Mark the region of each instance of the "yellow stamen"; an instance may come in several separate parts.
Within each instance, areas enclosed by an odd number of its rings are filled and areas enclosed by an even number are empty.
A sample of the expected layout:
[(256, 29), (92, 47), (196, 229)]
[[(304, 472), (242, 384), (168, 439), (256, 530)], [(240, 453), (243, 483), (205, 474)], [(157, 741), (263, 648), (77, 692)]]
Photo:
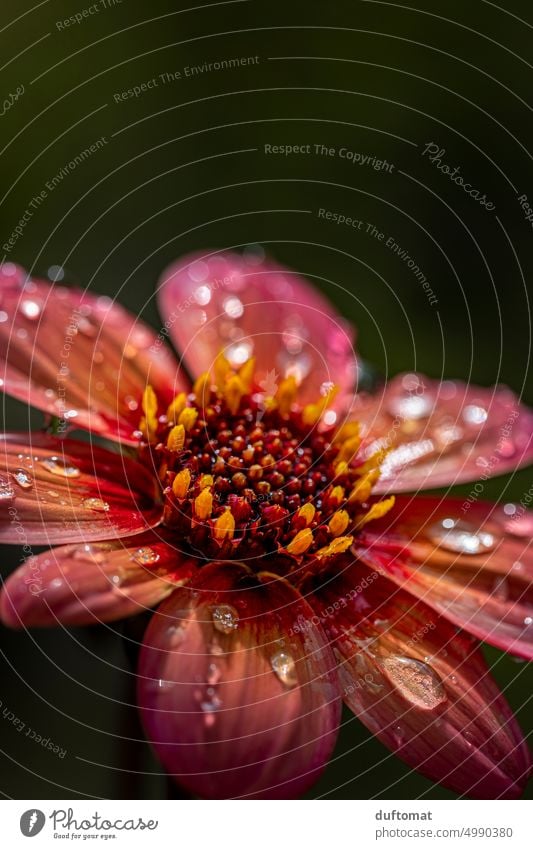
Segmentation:
[(210, 394), (211, 380), (209, 372), (205, 372), (200, 375), (194, 383), (193, 388), (193, 393), (195, 394), (197, 402), (203, 407), (208, 403)]
[(167, 439), (167, 448), (171, 451), (179, 452), (183, 449), (185, 440), (185, 428), (181, 423), (173, 427), (170, 432)]
[(241, 399), (245, 392), (243, 384), (239, 376), (234, 375), (228, 379), (223, 392), (224, 397), (230, 412), (234, 415), (236, 414), (240, 404)]
[(316, 509), (312, 503), (306, 503), (298, 510), (295, 516), (295, 519), (300, 518), (304, 520), (307, 526), (309, 526), (313, 520), (315, 515)]
[(294, 375), (290, 375), (281, 382), (276, 395), (276, 399), (281, 415), (288, 415), (297, 396), (298, 386), (296, 379)]
[(350, 438), (351, 438), (360, 434), (360, 426), (359, 422), (347, 422), (340, 426), (340, 427), (335, 434), (333, 440), (335, 443), (339, 442), (343, 442)]
[(329, 500), (336, 503), (336, 504), (340, 504), (344, 499), (345, 495), (345, 491), (344, 487), (338, 485), (333, 488), (329, 496)]
[(189, 431), (194, 425), (198, 416), (198, 411), (194, 408), (186, 407), (179, 416), (179, 424), (183, 425), (186, 431)]
[(289, 554), (300, 555), (306, 552), (313, 543), (313, 536), (312, 532), (309, 528), (305, 528), (295, 535), (295, 536), (287, 546), (286, 550)]
[(143, 393), (142, 400), (142, 407), (144, 415), (141, 419), (140, 428), (146, 438), (150, 441), (154, 439), (157, 431), (158, 423), (157, 415), (158, 405), (157, 397), (151, 385), (147, 385)]
[(349, 503), (359, 502), (360, 503), (367, 501), (370, 496), (373, 485), (378, 480), (380, 473), (380, 469), (373, 469), (372, 471), (368, 472), (359, 479), (352, 489), (348, 498)]
[(321, 397), (314, 403), (308, 404), (303, 408), (302, 417), (304, 424), (311, 425), (316, 424), (326, 410), (330, 405), (338, 392), (338, 386), (332, 386), (325, 395)]
[(343, 553), (350, 547), (353, 541), (353, 536), (339, 536), (326, 546), (316, 552), (316, 557), (319, 559)]
[(227, 377), (231, 370), (231, 366), (229, 362), (222, 351), (215, 357), (214, 366), (214, 371), (215, 381), (218, 391), (222, 393), (224, 389)]
[(334, 513), (328, 525), (330, 532), (334, 537), (338, 537), (345, 532), (350, 520), (350, 517), (346, 510), (342, 509)]
[(344, 441), (339, 451), (338, 459), (349, 463), (352, 461), (358, 450), (361, 443), (361, 439), (359, 435), (355, 435)]
[(212, 494), (209, 488), (204, 488), (194, 501), (194, 507), (195, 515), (201, 520), (208, 519), (212, 512), (213, 502)]
[(203, 474), (200, 479), (200, 489), (202, 490), (208, 487), (212, 487), (214, 482), (213, 476), (209, 474)]
[(191, 474), (188, 469), (184, 469), (178, 473), (174, 479), (172, 486), (173, 493), (176, 497), (181, 499), (186, 497), (191, 481)]
[(380, 448), (375, 452), (361, 465), (354, 470), (361, 475), (380, 467), (384, 459), (389, 452), (391, 448)]
[(187, 402), (187, 395), (183, 392), (176, 396), (169, 406), (167, 412), (167, 417), (169, 424), (177, 424), (179, 416), (185, 407)]
[(226, 539), (232, 540), (235, 529), (235, 520), (229, 508), (225, 508), (227, 509), (218, 517), (214, 523), (213, 533), (214, 537), (218, 542), (222, 542)]
[(336, 477), (339, 477), (346, 473), (349, 467), (347, 461), (342, 460), (335, 463), (334, 466)]
[(394, 506), (395, 500), (395, 496), (391, 496), (383, 500), (372, 505), (369, 510), (358, 518), (356, 525), (357, 529), (362, 527), (369, 522), (380, 518), (390, 511), (390, 509)]
[(244, 388), (244, 393), (249, 394), (252, 388), (254, 375), (256, 364), (256, 357), (251, 357), (242, 365), (238, 372), (238, 376), (240, 379)]

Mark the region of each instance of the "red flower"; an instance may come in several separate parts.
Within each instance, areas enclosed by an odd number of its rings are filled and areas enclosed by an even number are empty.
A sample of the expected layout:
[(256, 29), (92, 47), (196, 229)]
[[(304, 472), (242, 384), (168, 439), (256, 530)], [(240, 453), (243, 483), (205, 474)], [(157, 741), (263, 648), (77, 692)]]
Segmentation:
[[(498, 506), (478, 501), (481, 483), (464, 500), (388, 495), (479, 479), (531, 462), (533, 417), (507, 388), (484, 389), (407, 373), (373, 395), (355, 394), (357, 373), (350, 328), (305, 280), (269, 262), (225, 253), (188, 258), (166, 272), (157, 292), (165, 324), (160, 336), (106, 298), (33, 280), (9, 263), (2, 267), (1, 319), (4, 391), (60, 419), (60, 430), (75, 426), (123, 446), (123, 453), (59, 435), (7, 434), (2, 443), (0, 539), (21, 545), (64, 544), (32, 557), (6, 581), (1, 600), (2, 622), (13, 627), (112, 621), (160, 603), (145, 636), (138, 671), (139, 702), (145, 729), (167, 771), (192, 791), (207, 797), (297, 797), (314, 781), (332, 753), (343, 699), (369, 729), (413, 768), (459, 792), (483, 798), (518, 796), (530, 772), (529, 754), (521, 732), (482, 659), (477, 638), (529, 659), (532, 655), (531, 514), (519, 505)], [(167, 334), (183, 354), (179, 365), (164, 344)]]

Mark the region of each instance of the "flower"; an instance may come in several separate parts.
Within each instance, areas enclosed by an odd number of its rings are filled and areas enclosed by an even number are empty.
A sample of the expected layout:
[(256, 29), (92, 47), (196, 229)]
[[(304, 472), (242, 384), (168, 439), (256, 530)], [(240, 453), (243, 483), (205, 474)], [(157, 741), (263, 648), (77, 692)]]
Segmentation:
[[(531, 514), (522, 506), (480, 502), (481, 483), (466, 498), (416, 497), (405, 492), (482, 479), (532, 461), (533, 416), (507, 388), (487, 389), (405, 373), (372, 394), (355, 392), (358, 370), (351, 328), (306, 280), (256, 255), (214, 254), (186, 258), (165, 272), (157, 292), (165, 324), (160, 336), (109, 299), (32, 279), (10, 262), (1, 266), (4, 391), (59, 419), (54, 433), (6, 434), (2, 442), (0, 540), (22, 544), (29, 559), (7, 579), (1, 598), (1, 618), (10, 628), (112, 621), (158, 605), (144, 636), (138, 667), (138, 698), (145, 731), (166, 770), (194, 793), (207, 797), (295, 797), (307, 790), (327, 762), (335, 742), (342, 700), (384, 744), (415, 769), (460, 793), (482, 798), (519, 796), (530, 771), (529, 753), (518, 725), (481, 657), (479, 639), (525, 658), (532, 656)], [(73, 426), (93, 434), (90, 443), (67, 435)], [(183, 354), (179, 364), (164, 343), (168, 335)], [(34, 556), (31, 545), (60, 544)]]

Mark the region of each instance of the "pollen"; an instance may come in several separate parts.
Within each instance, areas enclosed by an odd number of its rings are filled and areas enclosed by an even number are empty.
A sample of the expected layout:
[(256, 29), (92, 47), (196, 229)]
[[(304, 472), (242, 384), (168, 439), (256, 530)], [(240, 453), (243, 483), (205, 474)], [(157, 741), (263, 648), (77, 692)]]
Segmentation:
[(320, 560), (329, 557), (344, 553), (353, 544), (353, 536), (346, 536), (342, 537), (338, 537), (335, 539), (328, 545), (322, 548), (316, 552), (316, 557)]
[(177, 545), (201, 561), (239, 559), (258, 570), (278, 570), (295, 582), (327, 563), (334, 566), (336, 556), (346, 551), (365, 524), (383, 515), (393, 504), (389, 499), (368, 504), (386, 450), (375, 451), (370, 457), (357, 422), (346, 422), (337, 430), (326, 415), (338, 390), (332, 385), (317, 391), (317, 401), (303, 405), (298, 402), (299, 386), (293, 374), (279, 376), (272, 368), (259, 371), (253, 358), (234, 368), (223, 352), (216, 357), (211, 374), (206, 372), (196, 379), (191, 394), (180, 393), (172, 401), (165, 416), (159, 414), (158, 399), (150, 386), (143, 395), (141, 429), (146, 439), (142, 449), (151, 465), (157, 468), (164, 501), (163, 525), (176, 534)]
[(180, 414), (178, 420), (180, 425), (184, 427), (186, 431), (190, 431), (194, 425), (198, 417), (198, 410), (193, 407), (186, 407)]
[(196, 517), (200, 520), (205, 520), (211, 516), (213, 505), (213, 497), (210, 489), (207, 488), (202, 490), (200, 494), (195, 498), (194, 505), (194, 510)]
[(157, 410), (158, 412), (158, 402), (156, 394), (151, 385), (147, 385), (144, 391), (142, 399), (142, 408), (144, 415), (141, 419), (140, 424), (140, 429), (149, 443), (154, 440), (158, 426)]
[(357, 521), (356, 527), (360, 528), (369, 522), (381, 518), (391, 510), (395, 502), (395, 496), (390, 496), (390, 497), (381, 501), (374, 503), (367, 512), (361, 515)]
[(230, 509), (226, 508), (224, 512), (215, 520), (213, 527), (213, 536), (219, 543), (227, 539), (231, 540), (233, 538), (235, 530), (235, 520)]
[(333, 537), (338, 537), (344, 533), (350, 522), (350, 517), (347, 511), (343, 509), (340, 509), (334, 514), (331, 519), (328, 526), (329, 530)]
[(313, 542), (313, 536), (312, 532), (309, 528), (305, 528), (297, 533), (296, 535), (287, 546), (286, 549), (289, 554), (298, 555), (302, 555), (309, 549)]
[(167, 447), (169, 451), (178, 452), (182, 450), (185, 442), (185, 429), (182, 423), (173, 427), (168, 436), (167, 441)]
[(176, 396), (167, 409), (167, 419), (170, 424), (177, 424), (179, 416), (187, 404), (187, 397), (185, 393), (181, 393)]
[(174, 479), (172, 485), (172, 490), (175, 496), (180, 499), (185, 498), (189, 489), (191, 481), (191, 472), (186, 468), (179, 472)]

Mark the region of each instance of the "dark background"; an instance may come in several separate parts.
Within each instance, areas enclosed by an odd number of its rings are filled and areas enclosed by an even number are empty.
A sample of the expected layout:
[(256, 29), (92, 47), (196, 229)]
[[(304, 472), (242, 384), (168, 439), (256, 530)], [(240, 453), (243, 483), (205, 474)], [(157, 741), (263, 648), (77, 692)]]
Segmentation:
[[(526, 193), (532, 198), (532, 4), (508, 0), (503, 9), (492, 3), (416, 0), (417, 9), (391, 2), (286, 2), (249, 0), (205, 5), (190, 10), (185, 3), (121, 0), (63, 31), (55, 23), (92, 5), (88, 2), (2, 0), (0, 11), (0, 101), (23, 84), (25, 92), (0, 119), (0, 237), (4, 244), (34, 195), (75, 156), (103, 135), (107, 143), (50, 191), (8, 257), (43, 277), (53, 263), (67, 268), (67, 278), (117, 298), (157, 328), (159, 321), (153, 298), (155, 282), (165, 264), (188, 251), (261, 243), (272, 255), (315, 280), (359, 329), (359, 351), (388, 375), (415, 367), (433, 376), (459, 377), (486, 385), (503, 381), (533, 404), (529, 365), (531, 336), (529, 296), (533, 255), (531, 225), (525, 221), (516, 196)], [(0, 716), (1, 793), (14, 798), (163, 797), (172, 792), (143, 739), (133, 704), (133, 667), (118, 626), (17, 634), (1, 629), (0, 701), (30, 727), (68, 751), (62, 760), (22, 735)], [(345, 798), (445, 798), (453, 795), (434, 786), (389, 755), (353, 717), (346, 715), (335, 758), (311, 794)], [(533, 729), (531, 669), (490, 649), (487, 657), (527, 733)], [(432, 306), (412, 271), (382, 243), (365, 233), (318, 218), (321, 207), (370, 222), (405, 249), (425, 274), (439, 302)], [(335, 156), (264, 154), (264, 145), (297, 143), (348, 148), (393, 163), (392, 173), (352, 164)], [(491, 212), (469, 197), (420, 154), (430, 141), (445, 149), (444, 159), (496, 205)], [(519, 501), (532, 484), (531, 470), (486, 483), (484, 496)], [(259, 56), (254, 65), (184, 77), (184, 67), (240, 56)], [(114, 95), (162, 74), (180, 70), (183, 77), (117, 104)], [(8, 399), (4, 409), (10, 428), (40, 423), (40, 417)], [(6, 575), (19, 561), (19, 552), (3, 549), (2, 572)]]

